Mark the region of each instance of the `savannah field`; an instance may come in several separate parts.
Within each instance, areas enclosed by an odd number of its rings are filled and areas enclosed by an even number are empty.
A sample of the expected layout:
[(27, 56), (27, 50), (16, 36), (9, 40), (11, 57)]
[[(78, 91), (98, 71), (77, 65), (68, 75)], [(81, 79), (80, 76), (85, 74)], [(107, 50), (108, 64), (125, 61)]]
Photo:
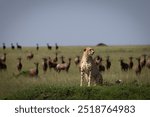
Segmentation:
[[(55, 57), (55, 49), (53, 46), (52, 50), (48, 50), (47, 47), (40, 47), (37, 52), (36, 47), (25, 47), (21, 50), (16, 50), (18, 49), (13, 50), (10, 48), (6, 48), (6, 50), (0, 49), (0, 57), (5, 51), (7, 54), (7, 58), (6, 62), (7, 66), (7, 71), (0, 70), (0, 99), (20, 99), (18, 100), (27, 99), (37, 99), (35, 100), (42, 99), (63, 99), (61, 100), (70, 99), (82, 99), (80, 100), (87, 99), (98, 99), (96, 100), (103, 99), (118, 99), (116, 100), (123, 99), (150, 99), (150, 69), (144, 67), (140, 75), (138, 77), (135, 73), (133, 69), (126, 72), (121, 71), (120, 67), (120, 63), (119, 61), (120, 57), (124, 58), (124, 62), (129, 62), (128, 57), (132, 56), (136, 58), (144, 54), (150, 55), (150, 45), (145, 46), (103, 46), (95, 47), (97, 46), (92, 46), (95, 50), (94, 56), (99, 55), (103, 57), (103, 63), (105, 66), (105, 60), (107, 55), (111, 56), (110, 57), (111, 63), (111, 67), (109, 71), (102, 72), (104, 83), (102, 86), (94, 86), (88, 87), (86, 86), (80, 87), (80, 75), (79, 68), (74, 63), (74, 58), (78, 55), (82, 56), (82, 52), (85, 46), (60, 46), (58, 52), (58, 57), (62, 55), (65, 56), (65, 61), (67, 61), (70, 56), (72, 59), (71, 65), (68, 73), (62, 71), (58, 73), (52, 69), (52, 70), (48, 69), (45, 75), (42, 69), (42, 58), (49, 56), (53, 58)], [(22, 61), (23, 65), (22, 71), (25, 71), (35, 67), (34, 62), (39, 62), (39, 77), (37, 78), (26, 76), (22, 74), (18, 77), (15, 76), (19, 73), (16, 66), (17, 62), (18, 62), (17, 57), (22, 57)], [(27, 60), (26, 56), (29, 51), (31, 51), (34, 53), (34, 57), (31, 61)], [(123, 82), (119, 84), (114, 83), (117, 80), (122, 80)], [(134, 59), (133, 59), (135, 66), (138, 62)], [(59, 59), (58, 63), (62, 62)]]

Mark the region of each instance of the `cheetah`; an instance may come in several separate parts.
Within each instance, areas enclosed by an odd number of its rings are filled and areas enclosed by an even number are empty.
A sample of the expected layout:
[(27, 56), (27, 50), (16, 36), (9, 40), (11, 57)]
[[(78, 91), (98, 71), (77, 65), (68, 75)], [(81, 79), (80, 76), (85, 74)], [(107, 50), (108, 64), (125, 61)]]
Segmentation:
[(80, 71), (81, 75), (80, 86), (84, 85), (83, 84), (83, 81), (86, 81), (88, 84), (89, 87), (91, 84), (91, 83), (95, 85), (97, 84), (101, 84), (103, 83), (103, 79), (101, 73), (99, 71), (98, 67), (94, 61), (94, 58), (93, 60), (92, 56), (94, 53), (94, 49), (93, 49), (89, 47), (87, 47), (86, 49), (85, 47), (83, 54), (80, 64)]

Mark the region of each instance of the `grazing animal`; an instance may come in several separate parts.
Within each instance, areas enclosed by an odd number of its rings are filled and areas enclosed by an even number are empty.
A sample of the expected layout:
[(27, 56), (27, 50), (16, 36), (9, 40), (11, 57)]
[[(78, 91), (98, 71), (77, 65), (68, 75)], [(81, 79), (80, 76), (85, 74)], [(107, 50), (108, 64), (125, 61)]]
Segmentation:
[(33, 63), (35, 64), (35, 68), (30, 69), (26, 71), (23, 71), (16, 75), (14, 76), (17, 78), (21, 75), (33, 77), (37, 78), (38, 76), (39, 71), (38, 68), (39, 63), (37, 62)]
[(52, 49), (52, 45), (51, 47), (47, 42), (47, 47), (50, 51)]
[(17, 43), (16, 42), (17, 49), (20, 49), (21, 51), (22, 47), (22, 46)]
[(147, 68), (149, 68), (150, 70), (150, 56), (149, 56), (146, 63)]
[(6, 46), (4, 42), (3, 44), (3, 50), (7, 49), (6, 48)]
[(104, 72), (105, 71), (105, 67), (101, 62), (99, 65), (99, 70), (100, 72)]
[(106, 69), (109, 70), (111, 66), (111, 62), (109, 58), (109, 56), (107, 56), (106, 61)]
[(132, 62), (133, 58), (134, 57), (129, 57), (129, 62), (128, 66), (129, 64), (129, 69), (132, 69), (133, 67), (133, 60)]
[(70, 62), (66, 63), (57, 64), (56, 68), (59, 73), (61, 70), (65, 70), (67, 73), (69, 69), (71, 64), (71, 58), (68, 59), (69, 61)]
[(6, 62), (6, 53), (4, 53), (4, 55), (0, 57), (0, 70), (7, 70), (7, 66), (5, 62)]
[(6, 63), (0, 60), (0, 70), (7, 70), (7, 66)]
[(11, 49), (14, 50), (15, 48), (16, 47), (12, 44), (14, 43), (11, 43)]
[(34, 54), (31, 52), (30, 51), (27, 55), (27, 59), (30, 60), (34, 57)]
[(76, 56), (74, 60), (75, 65), (77, 66), (80, 62), (80, 56)]
[(94, 60), (97, 66), (98, 65), (102, 62), (102, 57), (101, 57), (97, 55), (94, 59)]
[(47, 58), (42, 58), (43, 60), (42, 65), (44, 73), (46, 73), (48, 66), (47, 62)]
[(33, 63), (35, 64), (35, 68), (33, 68), (29, 70), (29, 74), (31, 77), (35, 77), (36, 76), (37, 77), (39, 72), (38, 67), (39, 63), (37, 62), (38, 63)]
[(136, 74), (137, 75), (141, 74), (142, 67), (141, 66), (140, 62), (140, 58), (136, 58), (136, 59), (138, 62), (138, 63), (135, 67), (134, 69)]
[(5, 62), (6, 62), (6, 53), (4, 53), (3, 56), (0, 57), (0, 61)]
[(38, 52), (39, 48), (39, 44), (36, 44), (36, 49)]
[(20, 56), (19, 58), (16, 59), (18, 59), (17, 68), (19, 72), (22, 70), (22, 66), (23, 66), (21, 62), (21, 61), (22, 60)]
[(55, 56), (55, 57), (53, 61), (53, 62), (57, 62), (58, 60), (58, 56), (57, 58), (58, 54), (56, 51)]
[(101, 73), (100, 73), (98, 68), (93, 58), (92, 57), (93, 53), (94, 55), (94, 49), (93, 49), (89, 47), (85, 48), (84, 50), (80, 64), (80, 68), (81, 76), (80, 86), (84, 85), (83, 84), (83, 81), (85, 81), (89, 84), (87, 85), (90, 86), (92, 82), (93, 83), (96, 85), (97, 84), (101, 84), (103, 83), (103, 79)]
[(96, 56), (96, 58), (94, 60), (99, 69), (100, 72), (105, 71), (105, 67), (102, 63), (103, 59), (102, 61), (102, 57), (98, 56)]
[(64, 57), (64, 56), (59, 57), (61, 58), (62, 65), (64, 62), (65, 64)]
[(55, 71), (56, 69), (57, 63), (52, 61), (51, 57), (49, 57), (48, 60), (49, 69), (51, 70), (52, 67)]
[(124, 71), (128, 71), (129, 67), (129, 65), (122, 60), (124, 59), (120, 59), (121, 70)]
[(58, 43), (55, 43), (55, 49), (58, 50), (59, 48), (60, 47), (56, 44)]
[(141, 56), (143, 57), (140, 58), (140, 63), (142, 69), (146, 64), (146, 55), (145, 54)]

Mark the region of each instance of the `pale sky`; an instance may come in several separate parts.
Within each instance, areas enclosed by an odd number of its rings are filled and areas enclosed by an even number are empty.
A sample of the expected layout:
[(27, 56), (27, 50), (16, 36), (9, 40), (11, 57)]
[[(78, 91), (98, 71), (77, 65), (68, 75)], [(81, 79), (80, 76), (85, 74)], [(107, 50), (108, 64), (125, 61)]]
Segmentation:
[(129, 45), (146, 44), (150, 44), (150, 0), (0, 0), (0, 45), (1, 47), (3, 42), (10, 46), (10, 42), (15, 44), (17, 42), (22, 45), (31, 46), (35, 46), (37, 42), (40, 45), (46, 45), (46, 42), (53, 46), (56, 42), (59, 45), (95, 45), (98, 43), (105, 43), (109, 45)]

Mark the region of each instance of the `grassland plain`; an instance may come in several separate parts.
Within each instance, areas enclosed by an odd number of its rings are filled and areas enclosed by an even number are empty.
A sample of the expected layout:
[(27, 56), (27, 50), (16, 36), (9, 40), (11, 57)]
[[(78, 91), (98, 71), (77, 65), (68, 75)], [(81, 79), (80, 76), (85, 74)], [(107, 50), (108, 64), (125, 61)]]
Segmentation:
[[(74, 63), (74, 59), (76, 55), (82, 55), (82, 52), (85, 46), (61, 46), (58, 51), (58, 57), (62, 55), (65, 56), (65, 60), (66, 62), (70, 56), (72, 60), (71, 66), (68, 73), (64, 72), (58, 73), (53, 70), (48, 70), (45, 75), (42, 70), (42, 57), (47, 57), (49, 56), (53, 58), (55, 57), (55, 49), (49, 50), (45, 47), (40, 47), (38, 52), (35, 47), (25, 47), (21, 50), (11, 50), (11, 47), (4, 50), (0, 47), (0, 56), (5, 52), (7, 53), (7, 58), (6, 63), (8, 67), (7, 71), (0, 71), (0, 99), (150, 99), (150, 70), (146, 68), (143, 68), (140, 76), (136, 76), (133, 70), (126, 72), (121, 72), (119, 60), (121, 56), (127, 62), (129, 61), (128, 56), (138, 57), (144, 54), (150, 55), (150, 45), (146, 45), (142, 46), (110, 46), (100, 47), (92, 46), (95, 50), (95, 54), (94, 56), (98, 55), (102, 56), (104, 60), (102, 64), (105, 64), (105, 59), (108, 54), (112, 63), (110, 71), (106, 71), (102, 73), (104, 80), (104, 86), (95, 86), (89, 87), (85, 86), (81, 87), (79, 86), (80, 82), (80, 75), (78, 67)], [(22, 61), (23, 67), (22, 71), (25, 71), (29, 69), (34, 67), (34, 62), (39, 62), (39, 78), (33, 78), (26, 76), (22, 75), (17, 78), (15, 76), (18, 72), (16, 67), (17, 59), (20, 55), (23, 59)], [(29, 51), (32, 51), (34, 54), (34, 58), (30, 61), (26, 59), (26, 56)], [(121, 79), (124, 82), (121, 84), (115, 84), (115, 80)], [(134, 58), (134, 64), (137, 64), (137, 62)], [(58, 62), (61, 62), (60, 57)]]

